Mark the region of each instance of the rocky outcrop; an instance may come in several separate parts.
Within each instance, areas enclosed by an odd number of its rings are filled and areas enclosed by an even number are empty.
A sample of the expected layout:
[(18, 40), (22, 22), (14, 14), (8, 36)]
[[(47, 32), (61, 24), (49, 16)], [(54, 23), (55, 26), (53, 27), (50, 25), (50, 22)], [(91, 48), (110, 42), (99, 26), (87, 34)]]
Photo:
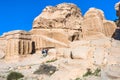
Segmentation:
[(67, 3), (62, 3), (64, 4), (60, 4), (54, 7), (52, 6), (47, 6), (39, 16), (34, 19), (33, 25), (33, 29), (36, 28), (61, 28), (59, 29), (63, 28), (74, 29), (78, 29), (80, 28), (80, 24), (82, 19), (82, 15), (80, 10), (79, 7), (78, 9), (76, 5)]
[(5, 46), (4, 51), (5, 52), (7, 57), (11, 56), (20, 55), (26, 55), (32, 53), (32, 47), (31, 34), (28, 32), (20, 30), (15, 30), (17, 31), (13, 31), (6, 33), (5, 33), (2, 35), (3, 39), (6, 43), (4, 46)]
[(60, 4), (54, 7), (52, 6), (47, 6), (40, 15), (35, 18), (33, 22), (33, 28), (30, 32), (32, 33), (32, 39), (35, 43), (36, 47), (36, 50), (40, 50), (41, 48), (48, 47), (58, 47), (56, 48), (65, 47), (70, 47), (68, 46), (69, 42), (69, 36), (71, 36), (75, 33), (73, 32), (78, 32), (78, 31), (81, 26), (82, 15), (80, 10), (76, 5), (67, 3), (63, 3), (61, 4)]
[(110, 37), (112, 37), (113, 33), (114, 34), (116, 27), (117, 27), (113, 21), (104, 20), (103, 23), (103, 34), (104, 32), (105, 36)]
[(7, 43), (5, 39), (2, 37), (0, 37), (0, 59), (4, 58), (6, 55), (5, 50), (6, 52), (6, 47)]
[[(52, 6), (47, 6), (40, 15), (35, 18), (33, 22), (33, 29), (29, 32), (31, 32), (33, 36), (32, 39), (35, 43), (36, 48), (34, 49), (39, 51), (39, 50), (44, 47), (69, 47), (69, 41), (81, 40), (85, 39), (89, 40), (90, 39), (96, 39), (110, 37), (112, 36), (115, 30), (116, 26), (114, 22), (106, 20), (104, 16), (103, 11), (99, 10), (100, 9), (91, 8), (88, 10), (84, 16), (83, 18), (80, 10), (76, 5), (67, 3), (63, 3), (54, 7)], [(47, 38), (40, 37), (43, 36)], [(58, 42), (54, 42), (54, 40), (56, 41)], [(58, 44), (61, 43), (63, 44)], [(38, 37), (39, 35), (39, 39)], [(52, 40), (49, 40), (50, 39)]]
[(50, 30), (48, 29), (34, 29), (30, 31), (32, 34), (32, 41), (35, 42), (35, 50), (38, 51), (39, 51), (43, 48), (57, 48), (64, 47), (68, 47), (69, 42), (67, 38), (67, 36), (68, 35), (64, 34), (64, 30), (60, 29), (62, 30), (58, 30), (54, 29), (56, 30), (52, 29)]
[[(76, 5), (72, 4), (64, 3), (58, 5), (54, 7), (50, 6), (46, 7), (40, 15), (34, 19), (33, 26), (32, 30), (28, 32), (20, 30), (13, 31), (5, 33), (0, 37), (0, 59), (5, 58), (3, 57), (7, 58), (11, 57), (13, 61), (14, 62), (9, 61), (8, 63), (2, 62), (2, 60), (0, 60), (0, 75), (4, 75), (12, 70), (13, 71), (19, 71), (29, 78), (24, 80), (34, 79), (37, 80), (47, 80), (45, 79), (54, 80), (72, 80), (82, 78), (82, 77), (88, 69), (89, 70), (94, 70), (96, 73), (91, 75), (94, 76), (98, 72), (94, 69), (99, 67), (102, 71), (101, 72), (101, 76), (102, 80), (120, 80), (120, 56), (119, 52), (120, 46), (120, 41), (110, 38), (113, 34), (116, 28), (115, 22), (109, 21), (105, 19), (103, 11), (100, 10), (95, 8), (90, 8), (82, 18), (82, 15), (80, 9), (78, 9)], [(56, 72), (49, 76), (43, 74), (39, 75), (34, 74), (34, 73), (37, 69), (40, 66), (38, 65), (43, 63), (44, 64), (49, 64), (53, 65), (57, 68)], [(42, 57), (41, 50), (44, 48), (48, 48), (48, 54), (46, 57)], [(87, 79), (82, 79), (85, 80), (101, 80), (100, 76), (96, 77), (92, 77), (88, 76)], [(14, 59), (14, 56), (22, 56), (27, 55), (33, 53), (40, 53), (38, 54), (33, 54), (32, 56), (30, 55), (26, 57), (20, 57), (18, 62), (18, 57)], [(118, 17), (120, 17), (119, 12), (119, 2), (117, 5), (116, 3), (116, 8)], [(119, 23), (117, 26), (118, 27), (119, 27)], [(116, 30), (120, 30), (119, 28)], [(0, 77), (1, 80), (1, 76)]]
[[(103, 11), (95, 8), (91, 8), (86, 12), (84, 16), (82, 16), (82, 14), (79, 8), (74, 4), (66, 3), (61, 3), (63, 4), (59, 4), (54, 7), (52, 6), (47, 6), (40, 15), (35, 18), (33, 22), (33, 27), (31, 31), (30, 32), (20, 31), (14, 31), (3, 34), (3, 35), (0, 39), (0, 41), (4, 43), (1, 43), (0, 44), (0, 50), (1, 50), (7, 55), (26, 54), (38, 52), (43, 48), (66, 48), (70, 47), (70, 41), (87, 40), (104, 38), (109, 37), (111, 37), (116, 27), (115, 23), (112, 22), (105, 19)], [(74, 50), (73, 53), (76, 53)], [(65, 56), (67, 56), (66, 54)]]
[(96, 38), (100, 38), (98, 37), (104, 38), (105, 36), (110, 37), (112, 36), (115, 30), (116, 26), (114, 22), (106, 20), (104, 16), (104, 15), (103, 11), (95, 8), (90, 8), (85, 14), (82, 22), (82, 26), (81, 24), (83, 30), (83, 34), (84, 38), (89, 38), (87, 39), (94, 38), (92, 39)]

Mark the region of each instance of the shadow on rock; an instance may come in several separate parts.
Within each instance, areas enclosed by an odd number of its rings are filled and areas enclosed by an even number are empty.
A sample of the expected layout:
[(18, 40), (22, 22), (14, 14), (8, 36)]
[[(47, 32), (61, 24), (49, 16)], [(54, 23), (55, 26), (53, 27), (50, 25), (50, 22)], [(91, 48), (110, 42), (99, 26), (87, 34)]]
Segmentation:
[(120, 40), (120, 28), (116, 29), (112, 36), (112, 38), (114, 38), (116, 40)]
[(56, 73), (54, 72), (58, 69), (54, 66), (45, 64), (41, 64), (43, 65), (40, 65), (39, 69), (38, 69), (33, 73), (35, 74), (39, 74), (52, 75), (54, 73)]

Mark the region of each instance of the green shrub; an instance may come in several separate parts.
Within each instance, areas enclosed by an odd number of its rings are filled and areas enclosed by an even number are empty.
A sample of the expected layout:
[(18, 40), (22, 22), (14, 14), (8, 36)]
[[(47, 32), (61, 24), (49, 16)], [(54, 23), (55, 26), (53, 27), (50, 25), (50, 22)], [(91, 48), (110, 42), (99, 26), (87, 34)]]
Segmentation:
[(99, 74), (101, 70), (102, 69), (97, 68), (93, 73), (91, 70), (92, 69), (87, 69), (87, 72), (82, 76), (85, 77), (92, 75), (95, 76), (99, 76)]
[(82, 80), (80, 78), (76, 78), (75, 80)]
[(49, 60), (45, 62), (48, 63), (54, 62), (58, 59), (53, 59), (55, 60)]
[(98, 76), (99, 76), (99, 74), (101, 70), (102, 69), (97, 68), (94, 72), (93, 75)]
[(40, 65), (39, 69), (38, 69), (33, 73), (36, 74), (42, 74), (51, 75), (58, 69), (54, 66), (45, 64), (41, 64), (43, 65)]
[(92, 75), (92, 73), (91, 69), (87, 69), (87, 72), (82, 76), (85, 77), (91, 75)]
[(24, 77), (24, 75), (18, 72), (12, 72), (8, 74), (7, 79), (8, 80), (17, 80)]

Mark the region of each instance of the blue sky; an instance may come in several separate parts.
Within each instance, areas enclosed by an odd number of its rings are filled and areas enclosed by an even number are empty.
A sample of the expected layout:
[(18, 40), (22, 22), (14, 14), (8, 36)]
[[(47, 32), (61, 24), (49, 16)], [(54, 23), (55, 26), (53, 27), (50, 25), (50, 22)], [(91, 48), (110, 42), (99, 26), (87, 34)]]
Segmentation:
[(115, 3), (119, 2), (120, 0), (0, 0), (0, 35), (2, 35), (2, 33), (7, 32), (13, 30), (26, 30), (28, 31), (32, 29), (32, 23), (34, 18), (41, 13), (41, 12), (46, 6), (50, 5), (54, 6), (60, 3), (66, 2), (71, 3), (73, 3), (77, 5), (80, 9), (81, 9), (83, 16), (85, 12), (91, 7), (93, 7), (103, 10), (105, 15), (106, 19), (110, 20), (114, 20), (118, 17), (116, 17), (116, 13), (114, 7)]

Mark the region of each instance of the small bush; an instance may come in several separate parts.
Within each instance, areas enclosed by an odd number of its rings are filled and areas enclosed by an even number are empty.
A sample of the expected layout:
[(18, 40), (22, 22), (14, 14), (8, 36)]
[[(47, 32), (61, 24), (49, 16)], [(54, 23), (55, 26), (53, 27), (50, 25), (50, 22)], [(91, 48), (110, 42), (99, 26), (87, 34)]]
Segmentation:
[(82, 80), (80, 78), (76, 78), (75, 80)]
[(17, 80), (24, 77), (24, 75), (18, 72), (11, 72), (9, 75), (8, 73), (7, 80)]
[(87, 72), (82, 76), (84, 77), (91, 76), (89, 75), (99, 76), (99, 74), (101, 70), (102, 69), (97, 68), (93, 73), (91, 70), (92, 69), (87, 69)]
[(53, 59), (55, 60), (49, 60), (45, 62), (48, 63), (54, 62), (58, 59)]
[(99, 76), (99, 74), (101, 70), (102, 69), (97, 68), (94, 72), (93, 75), (98, 76)]
[(36, 74), (42, 74), (51, 75), (58, 69), (54, 66), (45, 64), (41, 64), (43, 65), (40, 65), (39, 69), (38, 69), (33, 73)]
[(82, 76), (85, 77), (91, 75), (92, 75), (92, 73), (91, 69), (87, 69), (87, 72)]

